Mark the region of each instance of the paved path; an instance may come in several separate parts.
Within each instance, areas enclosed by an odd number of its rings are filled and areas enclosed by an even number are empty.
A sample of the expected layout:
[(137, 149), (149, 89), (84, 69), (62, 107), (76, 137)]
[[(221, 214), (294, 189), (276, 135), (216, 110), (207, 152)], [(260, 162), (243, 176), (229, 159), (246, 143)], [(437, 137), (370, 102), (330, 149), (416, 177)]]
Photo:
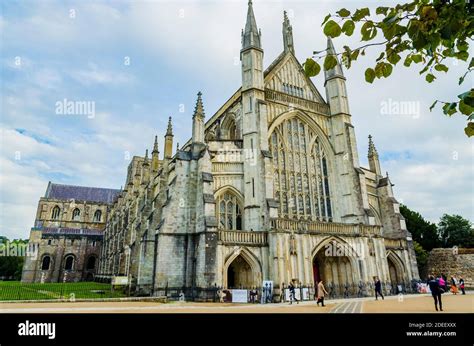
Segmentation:
[[(165, 304), (154, 302), (81, 302), (72, 303), (68, 302), (24, 303), (0, 303), (0, 313), (400, 313), (404, 312), (413, 313), (436, 313), (431, 295), (406, 295), (401, 299), (397, 296), (390, 296), (385, 299), (376, 301), (373, 297), (348, 299), (337, 299), (325, 301), (326, 307), (317, 306), (315, 301), (307, 301), (291, 305), (287, 303), (273, 304), (249, 304), (173, 302)], [(474, 294), (461, 295), (443, 294), (443, 301), (444, 313), (474, 313)]]

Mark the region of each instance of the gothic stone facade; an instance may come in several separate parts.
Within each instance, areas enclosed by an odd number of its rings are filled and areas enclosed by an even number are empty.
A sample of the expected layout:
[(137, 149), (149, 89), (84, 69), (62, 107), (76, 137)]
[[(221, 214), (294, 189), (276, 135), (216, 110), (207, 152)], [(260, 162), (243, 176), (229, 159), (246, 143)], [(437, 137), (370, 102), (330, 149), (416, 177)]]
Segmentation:
[(50, 182), (46, 190), (45, 196), (39, 200), (34, 227), (31, 229), (29, 241), (30, 248), (36, 250), (26, 257), (22, 275), (22, 282), (73, 282), (85, 280), (95, 280), (105, 224), (110, 205), (120, 190), (54, 184)]
[[(192, 137), (186, 144), (174, 151), (171, 118), (165, 136), (162, 156), (156, 136), (151, 155), (132, 157), (124, 189), (117, 194), (109, 208), (103, 205), (106, 220), (100, 256), (97, 280), (107, 281), (116, 276), (127, 276), (134, 292), (161, 295), (166, 289), (177, 288), (190, 295), (215, 285), (228, 288), (261, 286), (263, 280), (272, 280), (277, 291), (294, 279), (304, 285), (313, 285), (320, 280), (337, 285), (356, 284), (370, 281), (377, 275), (382, 281), (394, 284), (407, 283), (419, 277), (411, 236), (399, 211), (399, 205), (393, 194), (391, 181), (388, 176), (382, 177), (378, 154), (373, 142), (369, 140), (369, 168), (360, 167), (343, 71), (340, 64), (325, 74), (326, 100), (304, 72), (295, 55), (291, 25), (285, 14), (283, 25), (283, 51), (267, 69), (263, 69), (263, 48), (250, 1), (246, 24), (242, 34), (241, 64), (242, 70), (242, 85), (207, 122), (200, 92), (192, 118)], [(48, 217), (52, 204), (48, 201), (46, 216), (38, 214), (38, 221)], [(328, 54), (336, 54), (332, 42), (328, 39)], [(61, 249), (56, 261), (72, 249)]]
[[(310, 79), (305, 76), (295, 56), (291, 26), (285, 14), (283, 26), (284, 50), (267, 69), (263, 69), (263, 48), (250, 1), (245, 29), (242, 33), (241, 65), (242, 69), (242, 85), (207, 122), (200, 92), (192, 118), (192, 138), (174, 153), (171, 117), (164, 141), (164, 152), (161, 158), (156, 137), (151, 157), (134, 157), (130, 164), (125, 188), (114, 203), (108, 216), (100, 260), (99, 278), (105, 280), (115, 276), (128, 276), (136, 290), (159, 295), (167, 288), (180, 288), (186, 293), (215, 285), (229, 288), (261, 286), (263, 280), (272, 280), (277, 289), (294, 279), (307, 286), (321, 279), (336, 284), (367, 282), (378, 276), (382, 281), (394, 284), (405, 283), (419, 278), (411, 235), (407, 230), (388, 176), (382, 177), (378, 155), (373, 142), (369, 140), (369, 168), (360, 167), (344, 75), (340, 64), (325, 74), (325, 100)], [(329, 39), (327, 52), (334, 54), (334, 47)]]

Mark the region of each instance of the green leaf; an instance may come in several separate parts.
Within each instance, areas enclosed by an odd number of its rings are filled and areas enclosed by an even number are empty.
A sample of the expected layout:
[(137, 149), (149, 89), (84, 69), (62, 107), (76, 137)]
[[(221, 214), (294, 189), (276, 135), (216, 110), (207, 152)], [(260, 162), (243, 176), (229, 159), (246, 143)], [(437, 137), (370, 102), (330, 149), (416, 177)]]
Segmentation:
[(348, 17), (351, 13), (351, 12), (344, 8), (342, 8), (342, 9), (336, 12), (340, 17)]
[(344, 32), (347, 36), (351, 36), (353, 34), (355, 27), (355, 25), (353, 21), (352, 20), (348, 20), (343, 24), (342, 28), (342, 32)]
[(324, 28), (324, 34), (332, 38), (338, 37), (341, 33), (341, 28), (335, 21), (331, 20), (327, 22)]
[(383, 59), (385, 55), (385, 52), (381, 52), (381, 54), (379, 56), (376, 60), (377, 62)]
[(376, 14), (379, 15), (381, 14), (386, 15), (389, 8), (387, 7), (378, 7), (376, 10)]
[(473, 108), (465, 103), (464, 100), (461, 100), (459, 104), (459, 111), (463, 114), (467, 115), (471, 115), (474, 111), (474, 108)]
[(409, 55), (405, 58), (404, 65), (404, 66), (409, 67), (411, 65), (412, 61), (412, 57)]
[(468, 68), (473, 68), (474, 66), (474, 58), (471, 58), (471, 60)]
[(455, 113), (456, 113), (456, 107), (457, 103), (453, 103), (455, 102), (451, 103), (446, 103), (443, 107), (443, 113), (449, 116), (450, 116)]
[(435, 70), (439, 71), (448, 72), (448, 67), (446, 65), (442, 64), (439, 64), (435, 66)]
[(429, 109), (430, 111), (431, 112), (433, 108), (434, 108), (438, 101), (437, 100), (435, 101), (434, 102), (430, 107)]
[(370, 16), (370, 12), (368, 8), (364, 8), (360, 9), (357, 9), (353, 16), (352, 15), (352, 20), (356, 21), (360, 21), (363, 18), (367, 16)]
[(384, 62), (380, 62), (376, 64), (375, 69), (375, 74), (377, 78), (381, 78), (383, 76), (384, 70)]
[(433, 74), (429, 73), (431, 74), (427, 74), (425, 78), (428, 83), (432, 83), (436, 78)]
[(375, 26), (374, 28), (373, 22), (369, 21), (367, 22), (365, 22), (361, 28), (361, 32), (362, 36), (361, 40), (363, 41), (367, 41), (371, 40), (376, 36), (377, 32), (377, 30)]
[(329, 18), (331, 18), (331, 14), (328, 14), (325, 18), (322, 24), (323, 25), (326, 23)]
[(420, 63), (422, 61), (422, 57), (421, 54), (416, 54), (411, 56), (411, 60), (416, 63)]
[(365, 72), (365, 80), (370, 83), (374, 83), (373, 82), (375, 78), (375, 71), (371, 68), (367, 68)]
[(321, 67), (317, 62), (310, 58), (308, 58), (304, 64), (304, 69), (305, 73), (308, 77), (312, 77), (317, 75), (320, 73)]
[(456, 46), (457, 47), (459, 51), (467, 51), (469, 47), (468, 43), (467, 42), (462, 40), (458, 40)]
[(474, 122), (469, 122), (464, 130), (466, 135), (469, 137), (474, 136)]
[(384, 63), (383, 70), (383, 76), (386, 78), (390, 76), (392, 72), (393, 68), (394, 67), (390, 64), (386, 63)]
[(467, 60), (469, 56), (469, 53), (465, 51), (461, 51), (455, 54), (456, 59), (457, 58), (464, 61), (468, 61)]
[(458, 84), (460, 85), (464, 82), (465, 76), (463, 76), (459, 78), (459, 83)]
[(325, 57), (324, 66), (324, 70), (329, 70), (333, 68), (337, 65), (337, 60), (334, 55), (328, 55)]
[(387, 60), (394, 65), (396, 65), (401, 58), (400, 55), (394, 52), (392, 52), (389, 56), (388, 54)]
[(361, 50), (357, 49), (353, 51), (352, 52), (350, 56), (351, 60), (357, 60), (357, 59), (359, 55), (360, 51)]

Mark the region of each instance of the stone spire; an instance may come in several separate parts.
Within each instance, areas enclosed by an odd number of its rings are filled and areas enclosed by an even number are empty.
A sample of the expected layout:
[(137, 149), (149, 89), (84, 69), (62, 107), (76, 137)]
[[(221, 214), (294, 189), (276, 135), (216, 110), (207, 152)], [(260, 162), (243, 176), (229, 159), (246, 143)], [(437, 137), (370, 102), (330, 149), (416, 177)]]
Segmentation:
[(159, 165), (159, 157), (158, 140), (158, 136), (155, 136), (152, 154), (151, 163), (151, 168), (152, 172), (156, 173), (158, 171)]
[(342, 67), (338, 59), (337, 58), (336, 52), (331, 38), (329, 36), (327, 39), (327, 50), (326, 48), (327, 55), (331, 55), (335, 56), (338, 61), (336, 66), (332, 69), (327, 71), (325, 71), (325, 78), (326, 82), (330, 79), (337, 77), (341, 77), (344, 78)]
[(172, 118), (170, 115), (167, 127), (167, 131), (165, 136), (173, 136), (172, 125)]
[(146, 149), (145, 156), (144, 155), (144, 160), (143, 164), (145, 165), (149, 165), (148, 150), (149, 149)]
[(283, 40), (284, 50), (285, 52), (290, 51), (294, 54), (295, 53), (293, 40), (292, 27), (291, 25), (286, 11), (284, 11), (284, 18), (282, 31), (283, 35)]
[(249, 0), (248, 5), (247, 19), (244, 31), (242, 33), (242, 51), (250, 47), (261, 48), (261, 34), (257, 27), (257, 26), (253, 10), (252, 2), (253, 1)]
[(369, 146), (368, 155), (369, 167), (372, 172), (376, 173), (377, 176), (381, 176), (381, 171), (379, 158), (378, 153), (373, 142), (372, 137), (371, 135), (368, 136), (369, 140)]
[(173, 143), (172, 121), (171, 117), (170, 116), (169, 119), (167, 129), (165, 136), (164, 153), (164, 157), (165, 159), (169, 159), (172, 157)]
[(205, 117), (203, 104), (202, 101), (202, 93), (198, 91), (196, 104), (193, 116), (192, 137), (193, 143), (204, 143), (204, 126), (205, 128), (204, 119)]

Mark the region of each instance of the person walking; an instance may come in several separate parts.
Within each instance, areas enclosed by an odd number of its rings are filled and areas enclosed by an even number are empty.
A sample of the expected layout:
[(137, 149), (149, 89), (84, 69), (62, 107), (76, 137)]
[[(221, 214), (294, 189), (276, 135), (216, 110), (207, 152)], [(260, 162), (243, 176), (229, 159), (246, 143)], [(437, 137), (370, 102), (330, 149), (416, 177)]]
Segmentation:
[(465, 296), (465, 288), (464, 279), (461, 277), (460, 276), (459, 285), (463, 296), (464, 294)]
[(457, 279), (455, 277), (451, 277), (451, 292), (455, 295), (457, 295), (458, 291), (457, 286)]
[(378, 300), (378, 296), (379, 294), (382, 298), (382, 300), (384, 300), (384, 296), (383, 296), (381, 287), (381, 283), (378, 277), (375, 277), (375, 296), (376, 300)]
[(441, 295), (444, 291), (438, 279), (437, 281), (432, 274), (429, 278), (428, 284), (430, 288), (431, 293), (434, 300), (435, 308), (437, 312), (438, 310), (438, 303), (439, 305), (439, 309), (443, 312), (442, 305)]
[(290, 292), (290, 306), (294, 300), (295, 301), (299, 304), (299, 300), (296, 299), (295, 292), (295, 286), (293, 281), (291, 281), (288, 287), (288, 288)]
[(322, 280), (320, 280), (317, 287), (317, 305), (319, 306), (320, 302), (322, 305), (323, 308), (324, 306), (324, 298), (328, 293), (325, 288)]

